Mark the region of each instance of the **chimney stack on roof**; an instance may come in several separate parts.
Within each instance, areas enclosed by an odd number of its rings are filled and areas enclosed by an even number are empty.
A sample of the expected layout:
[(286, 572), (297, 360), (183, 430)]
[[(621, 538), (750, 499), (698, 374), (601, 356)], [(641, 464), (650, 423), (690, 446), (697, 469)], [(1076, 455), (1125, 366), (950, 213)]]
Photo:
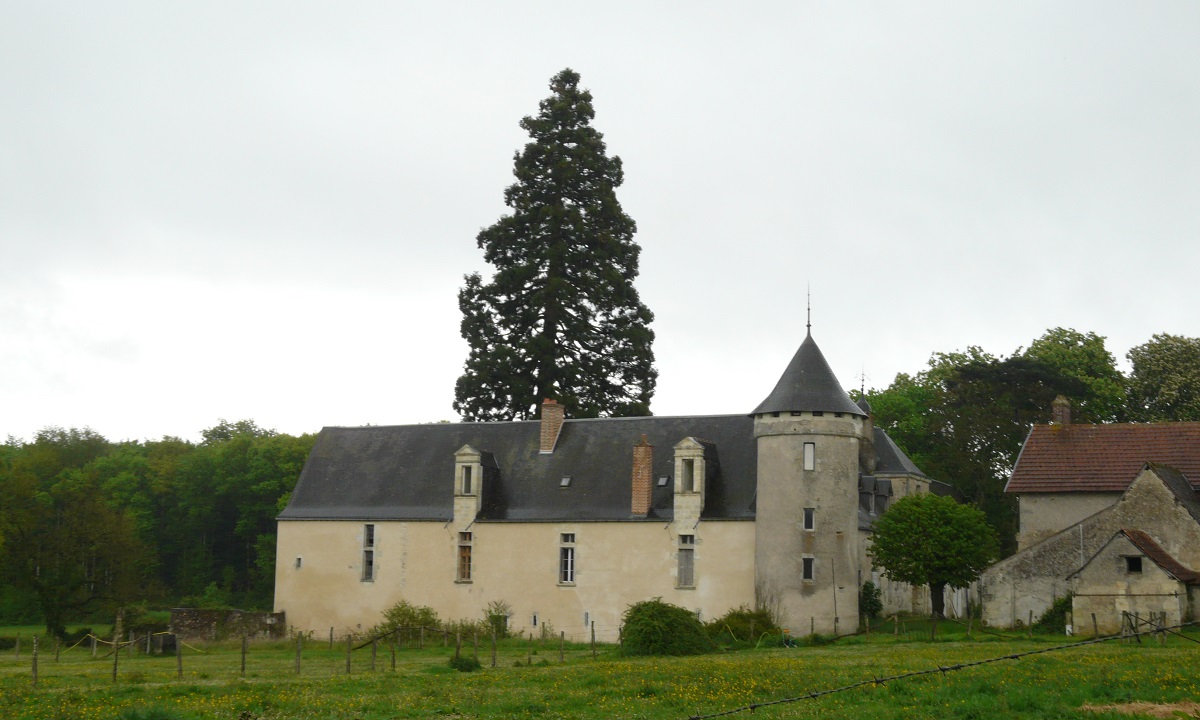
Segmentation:
[(1064, 395), (1058, 395), (1052, 403), (1052, 424), (1066, 427), (1071, 425), (1071, 406), (1069, 401)]
[(645, 517), (649, 514), (651, 506), (653, 483), (653, 447), (648, 441), (647, 435), (643, 434), (640, 441), (633, 449), (632, 484), (631, 513), (635, 516)]
[(564, 420), (565, 408), (552, 399), (546, 398), (541, 407), (540, 454), (553, 454)]

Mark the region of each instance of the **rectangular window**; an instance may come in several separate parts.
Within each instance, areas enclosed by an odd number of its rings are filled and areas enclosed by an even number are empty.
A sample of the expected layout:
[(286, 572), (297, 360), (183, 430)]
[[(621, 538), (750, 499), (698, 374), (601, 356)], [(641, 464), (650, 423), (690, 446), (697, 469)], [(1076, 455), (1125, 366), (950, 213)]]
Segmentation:
[(803, 530), (815, 530), (815, 508), (807, 507), (803, 509)]
[(375, 544), (375, 528), (374, 524), (364, 524), (363, 545), (364, 548), (374, 548)]
[(462, 494), (467, 495), (471, 495), (473, 492), (473, 468), (468, 465), (462, 467)]
[(560, 555), (559, 584), (573, 584), (575, 580), (575, 547), (576, 537), (575, 533), (560, 533)]
[(695, 491), (694, 468), (694, 459), (683, 459), (682, 464), (681, 492), (691, 493)]
[(366, 582), (370, 582), (375, 579), (374, 550), (363, 550), (362, 577), (362, 581)]
[(802, 557), (802, 580), (809, 581), (814, 580), (815, 575), (815, 571), (814, 567), (815, 559), (811, 557)]
[(468, 532), (460, 532), (459, 537), (457, 575), (457, 581), (462, 582), (470, 582), (472, 571), (472, 533)]
[(815, 443), (809, 442), (805, 442), (803, 446), (803, 466), (804, 470), (815, 470)]
[(296, 557), (295, 562), (295, 568), (299, 570), (302, 566), (302, 558), (300, 557)]
[(694, 587), (694, 548), (695, 540), (694, 535), (679, 535), (677, 578), (677, 586), (684, 588)]
[(1139, 556), (1125, 556), (1127, 573), (1142, 573), (1142, 558)]

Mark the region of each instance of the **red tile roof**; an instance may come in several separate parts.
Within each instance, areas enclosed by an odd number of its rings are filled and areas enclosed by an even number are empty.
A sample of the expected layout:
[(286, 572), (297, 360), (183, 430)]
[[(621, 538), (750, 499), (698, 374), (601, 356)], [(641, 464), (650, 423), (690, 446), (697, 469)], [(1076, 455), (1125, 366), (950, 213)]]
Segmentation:
[(1182, 472), (1196, 489), (1200, 491), (1200, 422), (1180, 423), (1083, 425), (1035, 425), (1030, 432), (1005, 490), (1010, 493), (1066, 492), (1124, 492), (1145, 463), (1152, 462), (1171, 466)]
[(1187, 568), (1176, 560), (1158, 545), (1148, 534), (1139, 530), (1123, 529), (1121, 532), (1140, 550), (1160, 567), (1185, 584), (1200, 584), (1200, 573)]

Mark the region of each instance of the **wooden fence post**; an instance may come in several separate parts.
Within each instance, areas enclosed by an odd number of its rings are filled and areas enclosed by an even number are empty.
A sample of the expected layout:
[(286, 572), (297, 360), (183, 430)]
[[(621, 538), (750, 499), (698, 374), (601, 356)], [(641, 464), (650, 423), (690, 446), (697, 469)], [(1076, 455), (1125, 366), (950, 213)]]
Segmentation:
[(594, 621), (591, 621), (590, 626), (591, 642), (591, 646), (592, 656), (594, 660), (596, 657), (595, 632)]
[(182, 654), (182, 643), (178, 633), (174, 633), (176, 662), (177, 678), (181, 680), (183, 675)]
[(372, 641), (371, 658), (371, 667), (370, 665), (371, 672), (375, 672), (376, 668), (376, 664), (378, 643), (378, 638), (376, 638)]
[(390, 645), (390, 663), (391, 671), (395, 673), (396, 667), (396, 644), (394, 640)]
[(112, 635), (113, 655), (112, 682), (116, 684), (118, 673), (118, 660), (120, 655), (123, 620), (123, 610), (118, 609)]
[(301, 660), (302, 640), (303, 636), (298, 633), (296, 637), (295, 666), (295, 672), (298, 676), (301, 672)]
[(36, 688), (38, 684), (38, 637), (35, 633), (33, 637), (32, 652), (32, 685)]
[(151, 641), (153, 633), (148, 630), (145, 637), (145, 653), (148, 657), (151, 653)]
[(419, 649), (423, 650), (425, 637), (425, 628), (423, 625), (420, 629), (419, 644)]
[(559, 646), (560, 654), (560, 663), (564, 662), (565, 636), (565, 631), (560, 631), (560, 648)]
[(246, 668), (247, 642), (247, 636), (243, 635), (241, 641), (241, 657), (240, 674), (245, 677)]
[(461, 654), (461, 627), (456, 630), (456, 637), (455, 652), (454, 656), (456, 660), (460, 658)]
[(54, 662), (57, 663), (59, 662), (60, 652), (60, 640), (55, 636), (54, 655)]
[(93, 659), (95, 659), (97, 655), (97, 638), (93, 633), (89, 633), (91, 644), (91, 654)]
[(1095, 613), (1091, 613), (1091, 617), (1093, 626), (1093, 634), (1094, 632), (1093, 638), (1098, 637), (1098, 625), (1096, 615)]
[(1032, 639), (1033, 629), (1033, 612), (1031, 608), (1028, 613), (1027, 634), (1028, 638)]
[(133, 657), (135, 645), (136, 636), (133, 630), (129, 630), (129, 640), (127, 648), (127, 656), (131, 658)]
[(533, 641), (533, 634), (531, 630), (528, 635), (527, 654), (527, 664), (532, 665)]
[(328, 643), (329, 645), (328, 650), (332, 651), (334, 647), (334, 627), (331, 626), (329, 629), (329, 639)]
[(495, 626), (493, 624), (491, 631), (491, 666), (494, 668), (497, 664), (497, 638)]
[(894, 637), (898, 637), (899, 633), (899, 628), (898, 613), (893, 616), (894, 633)]
[(473, 657), (476, 662), (478, 662), (478, 629), (473, 630)]
[(19, 631), (17, 631), (15, 639), (15, 659), (19, 660), (20, 656), (20, 644), (21, 636)]
[(346, 653), (345, 666), (347, 675), (351, 675), (351, 665), (352, 661), (351, 657), (352, 649), (352, 635), (348, 634), (346, 637)]

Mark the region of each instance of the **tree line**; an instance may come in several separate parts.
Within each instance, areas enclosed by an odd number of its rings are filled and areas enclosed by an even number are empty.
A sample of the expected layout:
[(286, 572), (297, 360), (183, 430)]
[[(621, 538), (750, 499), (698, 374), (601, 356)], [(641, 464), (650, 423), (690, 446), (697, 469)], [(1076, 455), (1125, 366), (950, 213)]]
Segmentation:
[(9, 438), (0, 451), (0, 624), (44, 622), (49, 632), (61, 634), (66, 623), (112, 616), (114, 609), (131, 603), (225, 605), (267, 609), (273, 602), (276, 515), (286, 505), (316, 436), (308, 434), (295, 437), (260, 428), (253, 421), (225, 422), (203, 431), (199, 444), (168, 436), (156, 441), (112, 442), (89, 429), (44, 428), (28, 443)]
[(950, 483), (970, 502), (983, 510), (999, 538), (1002, 557), (1014, 552), (1018, 520), (1015, 500), (1002, 492), (1031, 425), (1050, 422), (1053, 399), (1061, 394), (1071, 402), (1073, 423), (1200, 421), (1200, 339), (1158, 333), (1126, 354), (1132, 368), (1128, 375), (1121, 372), (1101, 335), (1056, 327), (1007, 356), (995, 356), (974, 345), (965, 351), (933, 354), (927, 367), (914, 375), (900, 373), (887, 388), (866, 393), (876, 421), (928, 476)]

